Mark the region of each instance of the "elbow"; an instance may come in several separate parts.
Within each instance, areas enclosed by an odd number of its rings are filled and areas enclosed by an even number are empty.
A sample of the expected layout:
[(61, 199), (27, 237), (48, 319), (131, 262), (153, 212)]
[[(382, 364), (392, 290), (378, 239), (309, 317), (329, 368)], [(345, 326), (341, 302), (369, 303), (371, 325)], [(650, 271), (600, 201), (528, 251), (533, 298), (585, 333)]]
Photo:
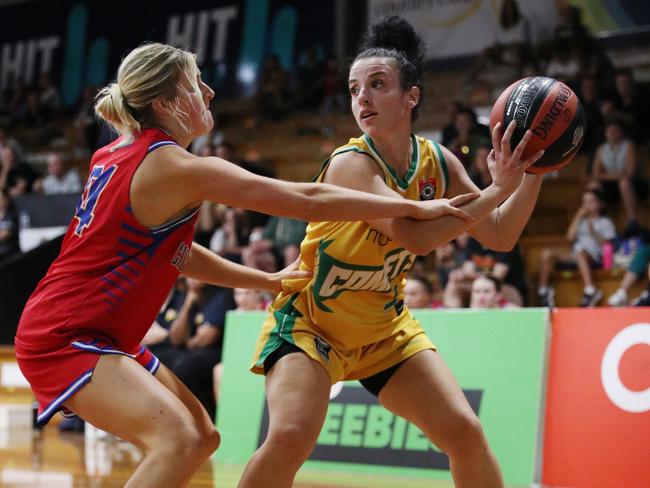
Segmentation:
[(513, 238), (509, 238), (505, 236), (501, 236), (501, 238), (497, 237), (493, 239), (484, 239), (486, 238), (479, 239), (480, 243), (485, 247), (497, 252), (509, 252), (513, 250), (517, 242), (518, 236), (516, 236)]
[(497, 240), (491, 248), (495, 251), (500, 252), (511, 252), (514, 248), (518, 239), (518, 235), (517, 237), (503, 240)]
[(425, 256), (431, 253), (435, 249), (430, 246), (422, 245), (426, 243), (420, 243), (411, 242), (407, 243), (403, 243), (404, 248), (411, 253), (420, 256)]

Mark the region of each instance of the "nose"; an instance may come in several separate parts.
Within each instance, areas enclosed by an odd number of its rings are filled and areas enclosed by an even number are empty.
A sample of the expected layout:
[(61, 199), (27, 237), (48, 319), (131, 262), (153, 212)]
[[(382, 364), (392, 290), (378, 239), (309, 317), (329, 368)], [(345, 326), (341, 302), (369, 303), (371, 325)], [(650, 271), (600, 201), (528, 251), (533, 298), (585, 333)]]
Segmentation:
[(357, 98), (359, 105), (364, 106), (368, 105), (369, 101), (369, 97), (368, 92), (365, 87), (361, 87), (358, 94)]
[(206, 83), (202, 82), (204, 95), (205, 96), (207, 100), (212, 100), (210, 99), (214, 98), (215, 94), (214, 90), (211, 89)]

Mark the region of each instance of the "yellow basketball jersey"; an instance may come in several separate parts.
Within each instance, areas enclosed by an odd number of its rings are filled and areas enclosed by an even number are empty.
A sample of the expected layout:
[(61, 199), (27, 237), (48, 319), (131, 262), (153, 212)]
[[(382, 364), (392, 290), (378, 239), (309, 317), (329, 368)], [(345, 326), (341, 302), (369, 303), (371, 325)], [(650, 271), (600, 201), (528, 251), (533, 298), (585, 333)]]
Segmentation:
[[(403, 290), (406, 274), (413, 265), (416, 256), (363, 221), (349, 222), (310, 222), (301, 246), (301, 268), (313, 272), (310, 279), (286, 281), (282, 292), (271, 305), (271, 313), (290, 313), (295, 316), (302, 316), (335, 347), (349, 349), (376, 342), (392, 334), (409, 312), (403, 307)], [(315, 180), (321, 181), (331, 159), (338, 154), (353, 151), (368, 155), (381, 169), (386, 184), (405, 198), (413, 200), (428, 200), (442, 197), (448, 185), (448, 175), (445, 161), (439, 145), (412, 134), (412, 160), (408, 172), (401, 179), (382, 158), (370, 137), (363, 135), (336, 149), (325, 163)]]

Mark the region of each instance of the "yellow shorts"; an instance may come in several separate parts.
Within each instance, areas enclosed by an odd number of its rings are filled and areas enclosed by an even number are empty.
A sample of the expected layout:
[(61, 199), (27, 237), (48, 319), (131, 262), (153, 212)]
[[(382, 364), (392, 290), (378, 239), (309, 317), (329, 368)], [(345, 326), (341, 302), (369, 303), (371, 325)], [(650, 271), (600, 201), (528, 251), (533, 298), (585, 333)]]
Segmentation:
[(334, 347), (325, 333), (311, 324), (307, 318), (303, 317), (290, 316), (276, 312), (268, 315), (264, 323), (256, 347), (251, 371), (258, 374), (264, 374), (264, 363), (267, 357), (282, 345), (285, 341), (298, 347), (314, 360), (320, 363), (328, 373), (332, 384), (344, 380), (354, 380), (367, 378), (383, 371), (399, 363), (421, 351), (431, 349), (436, 351), (436, 347), (428, 338), (418, 322), (405, 313), (405, 319), (395, 327), (395, 332), (382, 340), (352, 349)]

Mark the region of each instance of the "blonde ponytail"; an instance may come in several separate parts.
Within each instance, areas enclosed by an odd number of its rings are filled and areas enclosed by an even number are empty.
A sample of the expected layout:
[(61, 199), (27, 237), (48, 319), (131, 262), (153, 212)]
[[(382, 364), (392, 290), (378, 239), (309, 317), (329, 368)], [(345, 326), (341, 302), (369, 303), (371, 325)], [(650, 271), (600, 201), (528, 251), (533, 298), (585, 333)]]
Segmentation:
[(198, 72), (193, 54), (171, 46), (152, 42), (139, 47), (130, 52), (123, 60), (118, 70), (117, 80), (100, 91), (96, 98), (95, 111), (98, 116), (109, 123), (122, 135), (129, 138), (144, 128), (156, 125), (164, 127), (164, 121), (155, 120), (152, 104), (155, 99), (162, 99), (171, 109), (167, 116), (175, 117), (183, 129), (189, 130), (185, 122), (190, 114), (180, 108), (179, 95), (183, 79), (187, 80), (195, 91), (200, 91), (196, 79)]
[(133, 116), (130, 112), (118, 83), (112, 83), (101, 90), (96, 97), (95, 110), (98, 116), (110, 124), (121, 134), (128, 138), (132, 137), (133, 133), (141, 131), (141, 125)]

